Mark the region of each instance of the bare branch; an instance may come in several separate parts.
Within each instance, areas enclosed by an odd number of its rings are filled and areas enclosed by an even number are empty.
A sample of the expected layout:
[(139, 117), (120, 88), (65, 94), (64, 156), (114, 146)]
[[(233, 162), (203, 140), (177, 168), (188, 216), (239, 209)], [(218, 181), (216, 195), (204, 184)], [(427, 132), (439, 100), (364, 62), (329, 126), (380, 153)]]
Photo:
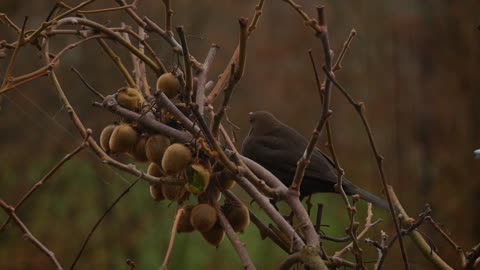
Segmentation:
[(16, 46), (11, 57), (6, 70), (5, 72), (4, 79), (1, 86), (4, 87), (8, 84), (11, 76), (12, 75), (16, 60), (21, 47), (24, 42), (24, 36), (26, 24), (28, 20), (28, 17), (25, 17), (24, 20), (23, 24), (18, 36), (18, 41)]
[(95, 89), (88, 83), (77, 69), (72, 66), (70, 69), (75, 73), (86, 87), (97, 96), (102, 100), (106, 99), (105, 98), (104, 96)]
[[(230, 72), (230, 68), (232, 64), (236, 64), (239, 60), (240, 50), (240, 43), (236, 48), (225, 69), (220, 75), (218, 80), (216, 84), (208, 96), (207, 100), (207, 104), (212, 104), (219, 95), (221, 91), (222, 91), (229, 80)], [(255, 30), (262, 12), (265, 0), (259, 0), (259, 3), (256, 5), (255, 10), (254, 18), (248, 28), (248, 36), (250, 36)]]
[[(331, 71), (324, 67), (323, 70), (328, 78), (327, 82), (330, 81), (340, 90), (351, 104), (359, 115), (361, 119), (367, 133), (369, 139), (370, 145), (375, 156), (377, 163), (377, 167), (379, 171), (382, 185), (384, 190), (387, 190), (387, 186), (388, 186), (383, 167), (383, 158), (378, 151), (376, 145), (371, 129), (364, 113), (365, 107), (363, 103), (358, 102), (354, 101), (345, 89), (336, 81), (332, 75)], [(391, 216), (394, 223), (397, 234), (400, 235), (401, 233), (399, 224), (395, 214), (396, 212), (391, 199), (389, 192), (386, 192), (386, 197), (389, 207)], [(400, 236), (399, 241), (400, 247), (405, 269), (409, 269), (408, 259), (402, 238)]]
[(353, 28), (350, 32), (350, 33), (347, 40), (344, 44), (340, 53), (332, 69), (332, 72), (335, 72), (341, 69), (342, 67), (342, 61), (353, 39), (356, 35), (356, 30), (354, 29)]
[(165, 14), (166, 12), (165, 21), (165, 28), (166, 32), (170, 35), (173, 35), (172, 28), (172, 17), (174, 12), (173, 11), (171, 8), (171, 1), (169, 0), (163, 0), (163, 2), (165, 6)]

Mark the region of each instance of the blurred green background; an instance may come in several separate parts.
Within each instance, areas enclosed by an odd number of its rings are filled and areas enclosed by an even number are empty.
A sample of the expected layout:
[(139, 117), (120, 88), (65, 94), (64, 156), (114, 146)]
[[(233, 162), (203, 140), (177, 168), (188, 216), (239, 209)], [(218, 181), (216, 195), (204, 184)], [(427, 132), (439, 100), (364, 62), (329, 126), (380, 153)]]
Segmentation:
[[(480, 60), (479, 1), (430, 0), (372, 1), (299, 1), (313, 17), (318, 4), (326, 4), (331, 44), (337, 54), (352, 28), (358, 32), (343, 63), (344, 68), (336, 74), (338, 81), (346, 87), (354, 97), (366, 103), (368, 116), (380, 150), (384, 156), (387, 176), (408, 212), (414, 217), (428, 201), (432, 206), (434, 219), (443, 224), (461, 246), (467, 249), (480, 240), (480, 200), (479, 161), (473, 160), (472, 151), (480, 146)], [(247, 69), (234, 94), (229, 112), (230, 119), (242, 128), (238, 135), (238, 147), (248, 131), (247, 112), (260, 109), (269, 110), (308, 137), (320, 114), (320, 104), (307, 52), (311, 47), (319, 64), (322, 60), (320, 43), (290, 7), (280, 0), (267, 0), (258, 28), (249, 41)], [(0, 197), (12, 205), (60, 159), (78, 145), (81, 141), (47, 78), (41, 78), (4, 95), (0, 117)], [(54, 252), (65, 267), (70, 265), (91, 227), (113, 201), (135, 178), (100, 164), (94, 155), (86, 150), (66, 164), (17, 213), (34, 234)], [(91, 239), (76, 269), (127, 269), (126, 261), (128, 257), (137, 263), (137, 269), (155, 269), (160, 267), (167, 248), (175, 207), (165, 202), (157, 203), (150, 199), (147, 185), (141, 182), (131, 190), (104, 220)], [(212, 80), (224, 69), (238, 41), (238, 17), (252, 17), (256, 0), (200, 1), (173, 0), (174, 25), (185, 25), (192, 54), (203, 60), (212, 42), (221, 46), (209, 75)], [(95, 42), (90, 42), (66, 54), (56, 72), (79, 116), (98, 138), (101, 128), (119, 118), (91, 106), (94, 98), (68, 68), (75, 65), (96, 89), (107, 95), (126, 84), (115, 66)], [(351, 107), (341, 96), (334, 93), (332, 108), (334, 113), (331, 119), (337, 151), (348, 178), (360, 186), (380, 195), (381, 187), (374, 159), (361, 123)], [(241, 264), (227, 240), (217, 250), (205, 243), (198, 233), (177, 235), (169, 269), (241, 269)], [(51, 263), (28, 242), (24, 241), (18, 229), (12, 226), (0, 235), (0, 269), (50, 269)], [(257, 229), (251, 225), (241, 237), (258, 269), (274, 269), (286, 255), (268, 240), (260, 241)], [(0, 10), (19, 24), (29, 15), (28, 28), (38, 28), (56, 1), (24, 1), (3, 0)], [(340, 199), (334, 195), (315, 195), (315, 202), (325, 203), (323, 219), (326, 234), (341, 236), (348, 220)], [(23, 74), (41, 66), (41, 59), (36, 49), (30, 46), (21, 50), (14, 74)], [(428, 224), (419, 229), (432, 239), (440, 252), (453, 267), (460, 267), (457, 255)], [(163, 25), (164, 9), (160, 1), (139, 1), (138, 11)], [(170, 49), (159, 37), (152, 34), (150, 42), (166, 64), (173, 65), (177, 61)], [(91, 15), (91, 19), (117, 26), (120, 22), (133, 23), (124, 12), (113, 12), (106, 15)], [(432, 269), (430, 265), (407, 240), (412, 269)], [(384, 213), (376, 213), (385, 220), (368, 235), (378, 240), (380, 228), (392, 236), (393, 228)], [(386, 269), (401, 269), (400, 253), (394, 247), (387, 260)], [(55, 37), (50, 46), (56, 51), (75, 41), (76, 37)], [(15, 33), (5, 25), (0, 25), (0, 40), (15, 41)], [(130, 57), (122, 47), (109, 42), (130, 67)], [(368, 262), (377, 258), (372, 247), (362, 243)], [(115, 6), (115, 1), (96, 1), (90, 8)], [(4, 74), (9, 57), (0, 60), (0, 74)], [(342, 245), (324, 242), (328, 251), (339, 249)], [(363, 222), (365, 214), (364, 207), (357, 218)], [(248, 197), (237, 191), (247, 203)], [(67, 1), (72, 6), (81, 1)], [(7, 217), (2, 211), (1, 221)]]

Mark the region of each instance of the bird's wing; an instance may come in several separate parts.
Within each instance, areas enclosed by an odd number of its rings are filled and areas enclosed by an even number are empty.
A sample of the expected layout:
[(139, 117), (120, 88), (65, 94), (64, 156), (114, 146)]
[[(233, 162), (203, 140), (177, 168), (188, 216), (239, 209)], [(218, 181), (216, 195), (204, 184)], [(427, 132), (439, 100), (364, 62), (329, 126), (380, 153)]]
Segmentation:
[(335, 166), (331, 159), (322, 152), (316, 147), (313, 151), (310, 161), (310, 163), (305, 172), (305, 177), (316, 178), (320, 178), (327, 181), (335, 183), (337, 180), (337, 175), (336, 171)]

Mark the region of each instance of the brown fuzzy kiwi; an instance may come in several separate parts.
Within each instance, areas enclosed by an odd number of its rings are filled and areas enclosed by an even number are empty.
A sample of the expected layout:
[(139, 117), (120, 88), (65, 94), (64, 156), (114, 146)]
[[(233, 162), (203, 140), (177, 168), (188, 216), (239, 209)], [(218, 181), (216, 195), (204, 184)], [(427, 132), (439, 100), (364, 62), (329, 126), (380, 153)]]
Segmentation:
[(227, 219), (235, 232), (242, 232), (247, 228), (250, 223), (249, 209), (243, 204), (240, 204), (236, 202), (226, 202), (226, 204), (222, 207), (222, 211), (224, 212)]
[(209, 202), (211, 197), (216, 198), (218, 202), (221, 198), (221, 191), (214, 185), (209, 185), (206, 190), (206, 191), (198, 195), (197, 199), (199, 203), (207, 203)]
[(170, 175), (177, 174), (186, 168), (192, 160), (192, 155), (190, 150), (183, 144), (176, 143), (169, 146), (164, 153), (163, 158), (161, 163), (163, 168), (166, 173)]
[(117, 126), (112, 124), (105, 127), (102, 131), (100, 135), (100, 144), (102, 148), (106, 153), (110, 153), (109, 141), (111, 136), (113, 132), (116, 127)]
[(145, 147), (146, 157), (147, 157), (149, 161), (154, 162), (159, 165), (162, 164), (162, 159), (166, 150), (170, 145), (170, 141), (167, 137), (160, 135), (156, 135), (149, 137), (149, 138), (146, 143)]
[(155, 184), (151, 184), (149, 188), (151, 197), (156, 201), (163, 201), (165, 198), (162, 191), (163, 190), (163, 186), (161, 183), (157, 183)]
[(201, 232), (205, 232), (210, 230), (215, 224), (217, 220), (217, 214), (215, 208), (211, 206), (208, 204), (198, 204), (192, 209), (191, 218), (190, 220), (193, 227), (197, 230)]
[(118, 90), (117, 95), (117, 100), (119, 105), (130, 110), (138, 112), (140, 111), (145, 100), (144, 99), (143, 95), (136, 89), (128, 87), (125, 87)]
[(135, 146), (132, 150), (131, 153), (134, 158), (138, 161), (140, 162), (144, 162), (148, 161), (148, 159), (146, 155), (146, 151), (145, 147), (147, 139), (147, 137), (143, 136), (141, 136), (138, 140)]
[(210, 230), (205, 232), (201, 232), (203, 238), (209, 243), (214, 246), (218, 248), (219, 244), (220, 245), (224, 238), (225, 234), (224, 230), (218, 221)]
[(161, 167), (156, 164), (152, 162), (153, 163), (150, 163), (147, 170), (147, 174), (157, 177), (161, 177), (165, 175), (163, 173)]
[(175, 97), (180, 92), (181, 88), (180, 82), (178, 80), (174, 74), (170, 73), (164, 73), (158, 78), (156, 86), (156, 92), (164, 92), (167, 97), (171, 99)]
[(171, 201), (175, 201), (180, 202), (184, 200), (187, 193), (183, 185), (162, 184), (162, 193), (165, 198)]
[(135, 145), (138, 139), (138, 134), (136, 130), (131, 126), (127, 124), (121, 124), (116, 127), (112, 133), (109, 142), (109, 146), (111, 153), (117, 154), (120, 153), (125, 153), (131, 151)]
[(177, 227), (177, 232), (180, 233), (188, 233), (194, 231), (194, 229), (190, 221), (191, 215), (191, 214), (193, 207), (189, 205), (184, 207), (183, 208), (184, 212), (183, 213), (180, 217), (179, 220)]
[(223, 191), (227, 190), (231, 188), (235, 185), (235, 181), (231, 175), (230, 173), (226, 173), (222, 172), (223, 173), (217, 173), (214, 178), (214, 182), (217, 187), (221, 190)]

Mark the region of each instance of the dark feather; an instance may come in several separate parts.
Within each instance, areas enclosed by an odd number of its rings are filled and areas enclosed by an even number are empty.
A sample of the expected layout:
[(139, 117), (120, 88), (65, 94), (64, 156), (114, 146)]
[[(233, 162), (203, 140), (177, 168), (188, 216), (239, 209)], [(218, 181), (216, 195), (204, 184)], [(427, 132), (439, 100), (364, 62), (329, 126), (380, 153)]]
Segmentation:
[[(297, 163), (303, 154), (308, 144), (307, 139), (295, 130), (282, 123), (268, 112), (256, 112), (250, 114), (250, 121), (252, 125), (249, 135), (245, 138), (242, 148), (242, 154), (258, 163), (274, 174), (278, 178), (287, 186), (291, 184), (297, 167)], [(312, 154), (309, 166), (306, 169), (300, 192), (302, 198), (311, 194), (319, 192), (335, 192), (334, 186), (337, 182), (337, 175), (334, 163), (331, 159), (317, 148), (315, 148)], [(359, 188), (345, 178), (343, 178), (343, 186), (347, 195), (359, 194), (361, 198), (385, 209), (389, 209), (387, 203), (382, 199), (364, 190)]]

